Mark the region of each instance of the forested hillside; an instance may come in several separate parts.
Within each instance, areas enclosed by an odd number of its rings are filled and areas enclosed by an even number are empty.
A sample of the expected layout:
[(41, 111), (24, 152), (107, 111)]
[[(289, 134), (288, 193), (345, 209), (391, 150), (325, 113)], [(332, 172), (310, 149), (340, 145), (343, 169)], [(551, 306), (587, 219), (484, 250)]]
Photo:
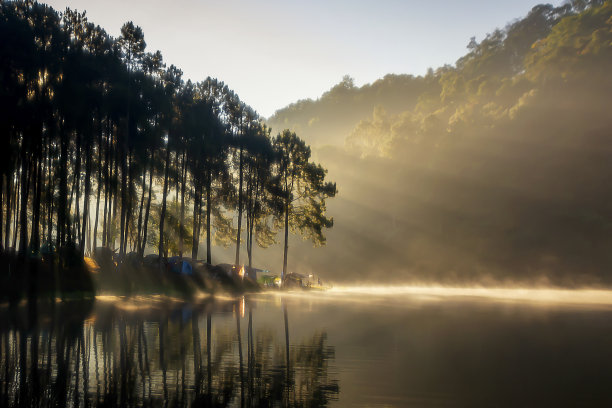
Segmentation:
[(341, 187), (337, 200), (328, 207), (336, 216), (337, 229), (330, 234), (329, 262), (333, 253), (343, 253), (342, 269), (350, 276), (367, 279), (372, 271), (384, 269), (392, 280), (467, 281), (490, 277), (491, 281), (523, 281), (591, 284), (612, 281), (612, 193), (611, 186), (612, 170), (612, 5), (610, 1), (575, 1), (559, 7), (538, 5), (527, 16), (491, 33), (479, 43), (471, 39), (467, 53), (453, 65), (438, 68), (421, 77), (391, 75), (359, 89), (347, 78), (316, 100), (300, 101), (277, 112), (267, 123), (295, 128), (308, 141), (319, 146), (318, 159), (329, 167), (331, 176)]
[[(146, 253), (157, 254), (160, 261), (172, 255), (206, 258), (207, 263), (213, 263), (212, 245), (233, 246), (234, 254), (218, 261), (252, 265), (253, 246), (268, 247), (279, 231), (293, 229), (318, 244), (325, 243), (324, 230), (334, 223), (325, 213), (325, 199), (335, 194), (335, 184), (325, 180), (326, 170), (312, 162), (310, 148), (294, 133), (276, 128), (276, 138), (253, 109), (222, 81), (209, 77), (197, 82), (183, 79), (181, 69), (165, 62), (160, 51), (147, 52), (144, 31), (131, 21), (124, 24), (117, 39), (87, 19), (86, 13), (68, 9), (61, 13), (44, 4), (30, 1), (0, 1), (0, 182), (0, 255), (17, 253), (20, 259), (36, 259), (69, 250), (83, 255), (92, 254), (100, 247), (116, 253), (120, 266), (128, 258), (141, 260)], [(274, 266), (277, 272), (283, 266), (280, 262)], [(11, 278), (9, 271), (0, 278)]]

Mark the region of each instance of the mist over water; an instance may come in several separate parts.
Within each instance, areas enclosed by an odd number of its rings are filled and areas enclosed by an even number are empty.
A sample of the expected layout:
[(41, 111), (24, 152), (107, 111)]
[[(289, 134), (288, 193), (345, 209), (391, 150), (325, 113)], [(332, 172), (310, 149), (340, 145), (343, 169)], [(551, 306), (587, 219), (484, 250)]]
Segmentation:
[(350, 300), (358, 296), (374, 297), (403, 298), (407, 300), (426, 297), (430, 299), (446, 300), (454, 298), (458, 299), (465, 298), (474, 300), (495, 302), (512, 301), (530, 304), (539, 303), (554, 305), (593, 305), (612, 306), (612, 291), (603, 289), (556, 289), (520, 287), (512, 288), (478, 287), (423, 286), (407, 285), (371, 286), (364, 285), (360, 286), (337, 286), (329, 290), (327, 294), (331, 297), (346, 298)]
[(199, 406), (203, 404), (222, 406), (412, 406), (608, 406), (612, 401), (609, 386), (612, 376), (612, 306), (609, 292), (540, 290), (422, 287), (345, 287), (319, 293), (295, 292), (266, 292), (233, 299), (204, 300), (193, 303), (165, 299), (106, 299), (92, 303), (62, 302), (33, 310), (28, 308), (0, 309), (0, 399), (4, 405), (132, 406), (145, 404), (156, 406)]

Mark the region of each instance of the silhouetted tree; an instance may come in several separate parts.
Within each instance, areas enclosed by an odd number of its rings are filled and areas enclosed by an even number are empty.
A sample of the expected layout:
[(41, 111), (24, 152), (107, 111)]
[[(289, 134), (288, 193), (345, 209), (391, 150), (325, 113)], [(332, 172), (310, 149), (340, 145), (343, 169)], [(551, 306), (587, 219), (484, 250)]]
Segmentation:
[(278, 218), (282, 217), (284, 229), (284, 248), (282, 278), (287, 273), (288, 236), (290, 228), (307, 238), (312, 239), (315, 245), (322, 245), (325, 241), (323, 229), (333, 227), (333, 219), (325, 217), (325, 200), (330, 197), (334, 197), (336, 193), (336, 187), (335, 183), (325, 181), (326, 170), (320, 166), (310, 162), (311, 149), (295, 133), (288, 130), (285, 130), (274, 139), (274, 147), (278, 156), (278, 166), (279, 186), (278, 193), (282, 198), (283, 206)]

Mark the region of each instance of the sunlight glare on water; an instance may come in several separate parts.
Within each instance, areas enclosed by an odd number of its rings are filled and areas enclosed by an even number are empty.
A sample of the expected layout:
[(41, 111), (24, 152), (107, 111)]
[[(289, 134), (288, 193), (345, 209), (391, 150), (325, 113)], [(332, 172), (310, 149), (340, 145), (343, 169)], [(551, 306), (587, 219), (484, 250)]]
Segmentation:
[(464, 297), (484, 299), (495, 301), (507, 301), (530, 302), (557, 304), (577, 304), (612, 305), (612, 291), (596, 289), (564, 289), (542, 288), (501, 288), (467, 287), (421, 286), (403, 285), (405, 286), (339, 286), (331, 289), (327, 292), (332, 295), (391, 296), (399, 296), (403, 295), (414, 296), (422, 296), (442, 298), (451, 298)]

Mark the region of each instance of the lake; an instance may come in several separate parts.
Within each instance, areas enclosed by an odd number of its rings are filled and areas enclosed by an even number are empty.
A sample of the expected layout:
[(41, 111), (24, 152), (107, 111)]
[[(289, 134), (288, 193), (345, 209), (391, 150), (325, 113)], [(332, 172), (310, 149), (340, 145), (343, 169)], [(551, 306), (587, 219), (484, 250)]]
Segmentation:
[(94, 301), (59, 302), (34, 305), (0, 306), (0, 406), (51, 406), (362, 406), (366, 407), (411, 406), (510, 406), (612, 406), (612, 293), (603, 291), (544, 291), (425, 288), (345, 288), (326, 292), (260, 293), (238, 298), (205, 298), (192, 302), (156, 297), (128, 299), (101, 297)]

